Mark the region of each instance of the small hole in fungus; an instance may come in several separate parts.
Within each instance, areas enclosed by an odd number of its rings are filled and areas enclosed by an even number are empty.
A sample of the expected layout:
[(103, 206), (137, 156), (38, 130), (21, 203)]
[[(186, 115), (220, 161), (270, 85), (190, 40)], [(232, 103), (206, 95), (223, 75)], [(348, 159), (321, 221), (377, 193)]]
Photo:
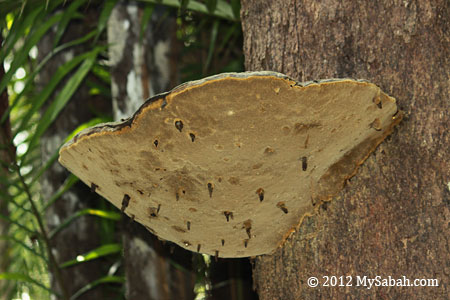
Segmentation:
[(154, 143), (155, 147), (158, 147), (159, 142), (158, 141), (156, 138), (153, 143)]
[(130, 196), (127, 194), (125, 194), (122, 201), (121, 211), (124, 212), (127, 207), (128, 207), (130, 199)]
[(248, 239), (244, 240), (244, 247), (247, 248), (248, 244)]
[(279, 208), (286, 214), (288, 213), (288, 209), (286, 207), (284, 202), (280, 202), (275, 205)]
[(195, 138), (195, 134), (191, 133), (189, 133), (189, 134), (191, 138), (192, 142), (194, 142)]
[(200, 252), (201, 246), (201, 244), (198, 244), (197, 247), (197, 252)]
[(175, 123), (175, 127), (180, 131), (178, 132), (182, 132), (183, 126), (183, 122), (181, 120), (177, 120)]
[(302, 170), (305, 171), (307, 170), (307, 158), (308, 157), (304, 156), (302, 158)]
[(260, 188), (256, 191), (256, 195), (257, 194), (259, 195), (259, 199), (261, 203), (264, 199), (264, 189)]
[(226, 219), (228, 223), (230, 218), (233, 219), (233, 213), (229, 211), (225, 211), (223, 212), (226, 218)]
[(221, 241), (222, 247), (223, 245), (224, 247), (225, 241), (223, 238)]
[(161, 204), (158, 204), (157, 211), (157, 213), (158, 215), (161, 207)]
[(209, 193), (210, 199), (212, 197), (213, 189), (213, 184), (212, 183), (208, 183), (207, 185)]
[(187, 229), (190, 230), (191, 223), (189, 222), (191, 221), (187, 221)]

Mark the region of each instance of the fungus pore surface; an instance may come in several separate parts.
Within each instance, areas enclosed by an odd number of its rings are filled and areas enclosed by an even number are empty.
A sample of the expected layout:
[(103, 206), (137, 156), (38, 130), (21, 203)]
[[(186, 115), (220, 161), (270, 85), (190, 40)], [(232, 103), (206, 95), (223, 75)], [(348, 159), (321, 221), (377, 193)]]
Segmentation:
[(299, 225), (304, 216), (313, 213), (322, 201), (327, 201), (343, 188), (345, 181), (355, 174), (357, 168), (401, 119), (394, 100), (373, 84), (364, 81), (347, 79), (333, 79), (301, 83), (275, 72), (246, 72), (221, 74), (181, 85), (169, 92), (152, 97), (130, 118), (122, 122), (101, 124), (82, 131), (60, 149), (59, 162), (98, 193), (161, 239), (172, 241), (185, 249), (223, 257), (244, 257), (272, 253)]

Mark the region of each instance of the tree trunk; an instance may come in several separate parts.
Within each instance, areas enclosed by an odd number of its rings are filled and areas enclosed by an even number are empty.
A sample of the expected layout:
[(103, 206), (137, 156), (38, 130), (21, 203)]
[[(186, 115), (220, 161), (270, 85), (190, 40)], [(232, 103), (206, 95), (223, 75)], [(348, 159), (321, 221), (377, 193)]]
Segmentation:
[[(42, 161), (45, 163), (58, 149), (68, 135), (80, 125), (96, 117), (91, 111), (111, 112), (108, 101), (101, 97), (89, 95), (89, 88), (86, 84), (82, 84), (55, 121), (41, 138)], [(52, 249), (58, 263), (65, 262), (100, 246), (99, 223), (97, 218), (88, 216), (82, 216), (58, 233), (52, 241)], [(82, 182), (78, 183), (61, 196), (46, 212), (46, 222), (50, 231), (62, 223), (67, 218), (82, 209), (98, 207), (99, 197), (94, 193)], [(61, 273), (63, 282), (69, 294), (72, 295), (81, 288), (105, 275), (108, 271), (101, 260), (95, 260), (64, 269)], [(80, 53), (90, 50), (91, 44), (83, 45), (69, 48), (60, 52), (47, 63), (40, 74), (38, 85), (43, 86), (50, 81), (57, 68)], [(92, 6), (84, 11), (84, 19), (76, 22), (71, 21), (64, 34), (62, 44), (80, 38), (91, 30), (91, 24), (95, 24), (98, 17), (98, 9)], [(51, 167), (42, 177), (42, 194), (47, 201), (58, 189), (62, 185), (69, 174), (60, 164), (54, 163)], [(41, 61), (52, 49), (55, 31), (51, 31), (44, 36), (38, 45), (38, 60)], [(108, 294), (100, 286), (83, 294), (82, 299), (106, 299)], [(52, 286), (55, 290), (60, 291), (59, 287), (52, 275)], [(50, 98), (47, 105), (51, 102)]]
[[(383, 1), (309, 1), (243, 0), (241, 13), (244, 35), (244, 49), (247, 70), (272, 70), (285, 73), (300, 81), (336, 77), (364, 78), (378, 85), (386, 92), (397, 99), (399, 107), (405, 112), (405, 118), (395, 132), (374, 151), (339, 195), (332, 202), (323, 204), (318, 214), (305, 219), (298, 232), (273, 254), (255, 258), (254, 282), (261, 299), (448, 299), (450, 295), (449, 280), (450, 276), (449, 223), (450, 216), (449, 113), (449, 2), (445, 0)], [(372, 287), (358, 286), (357, 276), (374, 279), (377, 275), (384, 279), (390, 276), (395, 279), (409, 278), (412, 285), (415, 279), (438, 279), (439, 287)], [(324, 286), (325, 276), (330, 276), (343, 277), (343, 284), (351, 283), (352, 287)], [(308, 287), (307, 280), (310, 276), (318, 277), (320, 284), (317, 288)]]
[[(176, 65), (171, 58), (172, 51), (175, 47), (173, 39), (175, 32), (175, 19), (170, 16), (164, 16), (164, 10), (156, 5), (151, 20), (147, 25), (146, 31), (141, 35), (143, 7), (135, 2), (125, 2), (121, 1), (114, 8), (108, 23), (109, 56), (111, 67), (113, 104), (115, 119), (119, 120), (131, 116), (143, 102), (147, 98), (167, 90), (176, 84)], [(194, 299), (195, 274), (191, 270), (191, 253), (178, 247), (174, 253), (170, 254), (169, 248), (160, 241), (142, 226), (131, 219), (125, 218), (124, 222), (123, 239), (126, 281), (126, 299), (184, 299), (188, 300)]]

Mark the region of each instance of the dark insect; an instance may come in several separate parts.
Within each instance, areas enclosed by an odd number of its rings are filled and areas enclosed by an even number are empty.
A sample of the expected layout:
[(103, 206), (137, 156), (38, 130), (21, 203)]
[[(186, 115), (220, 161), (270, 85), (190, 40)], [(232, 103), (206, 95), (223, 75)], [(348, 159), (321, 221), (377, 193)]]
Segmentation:
[(97, 188), (98, 188), (98, 185), (97, 185), (93, 183), (91, 183), (91, 192), (94, 193), (95, 193)]
[(304, 156), (302, 158), (302, 170), (305, 171), (307, 170), (307, 158), (308, 157)]
[(189, 134), (190, 136), (193, 143), (195, 139), (195, 135), (192, 133)]
[(227, 222), (229, 222), (230, 216), (232, 220), (233, 218), (233, 213), (228, 211), (225, 211), (223, 212), (226, 218)]
[(288, 209), (286, 207), (284, 202), (279, 202), (277, 205), (278, 209), (279, 208), (286, 214), (288, 213)]
[(264, 189), (260, 188), (256, 191), (256, 195), (257, 194), (259, 195), (259, 199), (261, 203), (264, 199)]
[(201, 244), (198, 244), (197, 247), (197, 252), (200, 252), (201, 246)]
[(212, 196), (213, 191), (213, 187), (212, 183), (208, 183), (207, 185), (209, 193), (210, 199)]
[(125, 194), (122, 201), (121, 211), (124, 212), (127, 207), (128, 207), (130, 199), (130, 196), (127, 194)]
[(247, 234), (250, 240), (251, 236), (251, 220), (249, 220), (251, 219), (247, 220), (244, 222), (244, 226), (243, 226), (246, 230), (246, 231)]
[(159, 142), (158, 141), (156, 138), (153, 143), (154, 143), (155, 147), (158, 147)]

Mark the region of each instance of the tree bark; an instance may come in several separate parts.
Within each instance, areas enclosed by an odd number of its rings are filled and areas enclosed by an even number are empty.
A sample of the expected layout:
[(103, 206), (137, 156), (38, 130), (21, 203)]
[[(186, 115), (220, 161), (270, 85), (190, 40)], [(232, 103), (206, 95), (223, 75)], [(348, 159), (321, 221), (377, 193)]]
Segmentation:
[[(323, 204), (318, 214), (305, 219), (298, 232), (273, 254), (255, 258), (254, 276), (255, 286), (262, 299), (448, 299), (450, 295), (449, 280), (450, 276), (449, 223), (450, 216), (449, 113), (449, 2), (445, 0), (384, 1), (319, 1), (243, 0), (241, 14), (244, 36), (245, 61), (247, 70), (272, 70), (282, 72), (300, 81), (336, 77), (364, 78), (378, 85), (386, 92), (397, 99), (399, 107), (405, 112), (405, 118), (395, 132), (374, 151), (339, 195), (332, 202)], [(357, 286), (357, 276), (374, 278), (378, 275), (382, 278), (407, 279), (438, 279), (439, 287), (371, 287)], [(341, 287), (323, 286), (324, 276), (343, 276), (345, 285), (350, 277), (353, 286)], [(318, 277), (320, 284), (317, 288), (308, 287), (307, 280), (310, 276)]]
[[(108, 101), (100, 96), (89, 95), (89, 87), (83, 82), (66, 106), (41, 138), (41, 147), (42, 159), (44, 163), (55, 153), (68, 135), (80, 125), (96, 117), (92, 111), (98, 111), (107, 114), (111, 111)], [(52, 251), (59, 263), (74, 259), (78, 256), (99, 247), (101, 239), (98, 219), (94, 217), (82, 216), (58, 233), (51, 241)], [(46, 212), (46, 222), (50, 231), (60, 225), (64, 220), (78, 211), (87, 208), (98, 208), (99, 197), (94, 193), (82, 182), (79, 182), (68, 191), (61, 196)], [(62, 280), (70, 296), (86, 285), (106, 275), (107, 267), (98, 259), (71, 267), (63, 269), (61, 273)], [(57, 68), (80, 53), (90, 50), (91, 44), (89, 43), (66, 49), (54, 56), (44, 67), (39, 76), (38, 85), (42, 87), (50, 81)], [(98, 9), (94, 5), (84, 11), (84, 19), (80, 21), (71, 21), (63, 37), (62, 44), (80, 38), (90, 31), (92, 26), (98, 18)], [(45, 199), (49, 199), (65, 181), (69, 174), (60, 164), (54, 163), (42, 177), (42, 193)], [(54, 35), (55, 31), (49, 31), (38, 44), (38, 61), (42, 60), (52, 49)], [(82, 295), (83, 299), (106, 299), (110, 293), (100, 285), (100, 287), (90, 290)], [(55, 290), (60, 291), (53, 275), (51, 285)], [(44, 109), (52, 102), (50, 98)], [(96, 80), (92, 76), (89, 80)], [(64, 81), (60, 86), (64, 86)]]
[[(162, 7), (156, 6), (151, 19), (141, 37), (143, 6), (134, 1), (130, 2), (120, 1), (113, 10), (108, 25), (109, 56), (111, 69), (113, 103), (115, 120), (119, 120), (131, 116), (147, 98), (167, 90), (175, 85), (177, 75), (175, 62), (172, 58), (174, 49), (175, 21), (173, 17), (165, 15), (165, 11)], [(195, 274), (191, 269), (191, 253), (178, 247), (171, 254), (170, 249), (149, 232), (141, 225), (126, 217), (124, 221), (123, 240), (126, 282), (126, 299), (184, 299), (188, 300), (194, 299)]]

